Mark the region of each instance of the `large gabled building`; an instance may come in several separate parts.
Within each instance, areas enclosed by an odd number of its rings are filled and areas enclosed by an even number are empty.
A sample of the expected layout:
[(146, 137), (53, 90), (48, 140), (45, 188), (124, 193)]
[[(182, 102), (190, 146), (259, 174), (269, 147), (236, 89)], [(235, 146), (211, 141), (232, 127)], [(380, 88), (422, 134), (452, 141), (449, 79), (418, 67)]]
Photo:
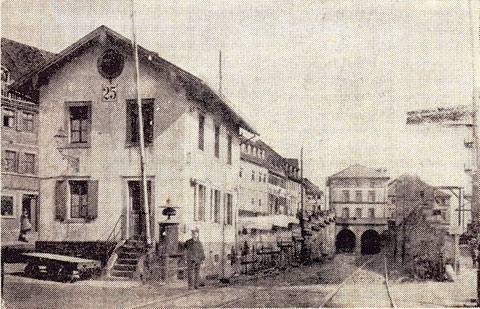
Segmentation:
[(206, 259), (202, 271), (206, 276), (222, 276), (230, 271), (226, 258), (236, 241), (237, 185), (240, 157), (240, 128), (255, 134), (255, 130), (233, 109), (226, 99), (196, 77), (161, 58), (158, 54), (139, 47), (140, 76), (139, 82), (143, 108), (145, 152), (149, 217), (143, 211), (140, 190), (140, 162), (138, 124), (134, 73), (135, 67), (132, 41), (106, 27), (102, 25), (12, 84), (10, 89), (39, 104), (39, 128), (38, 143), (40, 150), (38, 165), (40, 184), (39, 242), (60, 252), (62, 248), (68, 248), (72, 254), (88, 256), (90, 243), (106, 243), (129, 239), (145, 239), (147, 220), (159, 256), (175, 255), (194, 227), (200, 229), (200, 238), (204, 244)]

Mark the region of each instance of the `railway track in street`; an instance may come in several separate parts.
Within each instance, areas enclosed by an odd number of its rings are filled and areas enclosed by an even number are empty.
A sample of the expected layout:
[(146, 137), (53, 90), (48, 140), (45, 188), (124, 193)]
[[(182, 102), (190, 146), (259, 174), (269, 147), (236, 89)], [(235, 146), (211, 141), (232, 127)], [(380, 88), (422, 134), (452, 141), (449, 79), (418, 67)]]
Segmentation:
[(190, 291), (181, 294), (150, 301), (137, 305), (131, 308), (178, 307), (206, 307), (225, 308), (248, 307), (387, 307), (396, 308), (396, 304), (391, 296), (388, 280), (388, 272), (386, 258), (380, 254), (371, 257), (358, 267), (341, 282), (332, 288), (330, 284), (263, 286), (227, 286), (219, 288), (203, 288), (198, 290)]
[[(391, 289), (388, 280), (388, 270), (385, 256), (380, 260), (378, 255), (368, 260), (341, 283), (326, 297), (320, 307), (342, 307), (346, 306), (351, 307), (383, 307), (397, 308), (396, 304), (391, 294)], [(373, 268), (375, 271), (365, 269), (375, 263)]]

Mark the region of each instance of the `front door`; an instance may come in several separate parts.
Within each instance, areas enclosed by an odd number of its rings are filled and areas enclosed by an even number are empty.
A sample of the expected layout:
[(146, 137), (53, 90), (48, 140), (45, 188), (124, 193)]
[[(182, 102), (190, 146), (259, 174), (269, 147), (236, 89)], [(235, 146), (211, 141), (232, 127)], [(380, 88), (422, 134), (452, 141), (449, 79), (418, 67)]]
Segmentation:
[(28, 219), (32, 226), (32, 231), (38, 231), (38, 210), (37, 199), (37, 195), (24, 194), (22, 197), (22, 213), (25, 213)]
[[(129, 193), (129, 201), (130, 227), (129, 236), (136, 239), (141, 239), (145, 237), (145, 226), (146, 228), (145, 219), (145, 213), (143, 207), (142, 200), (141, 187), (140, 189), (141, 181), (128, 181)], [(151, 202), (151, 181), (147, 181), (148, 206)]]

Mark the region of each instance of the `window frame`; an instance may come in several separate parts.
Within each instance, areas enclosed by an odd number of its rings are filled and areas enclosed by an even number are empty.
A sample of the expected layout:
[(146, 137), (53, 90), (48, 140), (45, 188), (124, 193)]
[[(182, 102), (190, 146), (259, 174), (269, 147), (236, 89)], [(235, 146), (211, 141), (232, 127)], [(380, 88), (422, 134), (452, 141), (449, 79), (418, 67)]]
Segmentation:
[[(88, 180), (81, 180), (71, 179), (73, 180), (68, 180), (67, 192), (68, 196), (67, 211), (67, 219), (72, 220), (87, 220), (88, 218), (89, 197), (88, 194), (89, 189), (88, 186), (89, 185)], [(72, 213), (73, 205), (73, 201), (72, 184), (77, 184), (77, 186), (80, 182), (85, 184), (84, 190), (85, 190), (84, 194), (80, 194), (83, 198), (84, 202), (84, 204), (79, 203), (79, 211), (78, 209), (79, 216), (73, 216)], [(83, 209), (83, 217), (82, 214), (82, 207)]]
[[(4, 149), (3, 160), (4, 162), (2, 162), (2, 171), (5, 172), (18, 173), (18, 152), (13, 150), (10, 150), (6, 149), (5, 151)], [(5, 164), (5, 162), (11, 160), (11, 158), (7, 158), (7, 153), (12, 153), (14, 157), (13, 158), (13, 169), (8, 169), (6, 168), (7, 164)]]
[(228, 226), (232, 226), (233, 224), (233, 194), (226, 192), (224, 195), (224, 207), (225, 213), (224, 224)]
[(363, 192), (361, 190), (357, 190), (355, 193), (355, 201), (358, 202), (362, 202), (363, 200)]
[[(195, 221), (204, 222), (206, 221), (206, 217), (207, 187), (203, 184), (198, 184), (197, 186), (198, 190), (198, 194), (196, 194), (196, 204), (197, 206), (195, 210)], [(202, 197), (202, 187), (203, 189), (203, 200)]]
[[(127, 99), (125, 104), (126, 112), (126, 146), (138, 146), (139, 142), (138, 121), (138, 107), (136, 99)], [(155, 98), (142, 98), (142, 119), (144, 123), (143, 129), (144, 133), (144, 146), (147, 147), (153, 146), (155, 137), (154, 135), (155, 129)], [(146, 125), (146, 121), (148, 121), (144, 114), (148, 112), (145, 108), (146, 105), (152, 111), (152, 115), (151, 124)], [(135, 131), (133, 129), (133, 116), (137, 117), (136, 118), (135, 123)], [(135, 141), (132, 137), (136, 136)]]
[(228, 165), (232, 165), (232, 150), (233, 138), (231, 134), (228, 134), (227, 137), (227, 163)]
[[(36, 154), (32, 153), (29, 153), (25, 152), (19, 159), (19, 164), (18, 169), (19, 173), (26, 174), (35, 175), (37, 174), (36, 169), (36, 161), (37, 157)], [(27, 171), (24, 166), (25, 163), (31, 163), (31, 170)], [(33, 156), (33, 162), (30, 162), (25, 159), (29, 156)]]
[[(64, 124), (65, 130), (68, 136), (68, 144), (65, 146), (68, 148), (86, 148), (90, 147), (91, 141), (92, 114), (92, 101), (66, 101), (65, 104), (65, 120)], [(87, 119), (86, 123), (87, 127), (86, 136), (86, 142), (82, 143), (83, 142), (72, 142), (71, 121), (71, 107), (81, 107), (86, 105), (87, 109)]]
[(220, 190), (214, 189), (213, 188), (214, 195), (213, 200), (214, 204), (213, 214), (213, 222), (219, 224), (221, 221), (220, 215), (221, 213), (221, 194)]
[(214, 122), (214, 155), (218, 160), (220, 157), (220, 124)]
[[(34, 112), (26, 111), (21, 111), (22, 115), (22, 130), (23, 132), (34, 133), (35, 131), (35, 119), (36, 117)], [(31, 129), (27, 128), (26, 123), (28, 123), (26, 122), (31, 123)], [(29, 116), (31, 116), (31, 118), (26, 118), (27, 114)]]
[(205, 121), (206, 119), (205, 114), (199, 112), (198, 117), (198, 149), (202, 151), (204, 151), (205, 147)]
[(4, 198), (10, 198), (12, 205), (12, 210), (11, 214), (7, 215), (4, 215), (0, 213), (0, 216), (3, 218), (15, 218), (15, 199), (13, 195), (7, 194), (2, 194), (1, 197), (2, 207), (3, 205)]
[(368, 202), (376, 202), (376, 196), (375, 191), (368, 191)]
[[(16, 109), (8, 107), (4, 107), (3, 109), (2, 107), (2, 128), (4, 128), (14, 130), (16, 129), (17, 116), (17, 112)], [(12, 125), (6, 126), (5, 123), (5, 117), (7, 116), (6, 113), (12, 113), (12, 115), (8, 118), (12, 118)], [(9, 122), (10, 124), (10, 121)]]
[(368, 218), (375, 218), (375, 208), (371, 207), (373, 208), (369, 208), (368, 211)]

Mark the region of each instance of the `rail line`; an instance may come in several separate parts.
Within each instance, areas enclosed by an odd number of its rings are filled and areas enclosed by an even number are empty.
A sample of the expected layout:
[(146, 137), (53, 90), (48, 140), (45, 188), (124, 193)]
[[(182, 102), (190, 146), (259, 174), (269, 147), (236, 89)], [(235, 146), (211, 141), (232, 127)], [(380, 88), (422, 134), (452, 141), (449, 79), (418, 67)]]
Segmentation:
[[(269, 296), (279, 292), (268, 288), (248, 287), (236, 290), (235, 293), (237, 295), (232, 298), (215, 304), (214, 307), (220, 308), (233, 307), (243, 307), (243, 303), (247, 302), (259, 296), (259, 293)], [(339, 284), (329, 293), (325, 297), (318, 307), (322, 308), (335, 306), (334, 298), (338, 295), (340, 291), (350, 283), (351, 284), (367, 265), (375, 261), (381, 262), (377, 260), (381, 257), (378, 255), (370, 258), (349, 275), (348, 277)], [(182, 298), (188, 298), (197, 296), (211, 292), (220, 292), (224, 288), (215, 288), (203, 288), (199, 290), (190, 291), (174, 296), (160, 298), (130, 307), (127, 308), (145, 308), (169, 303)], [(385, 292), (383, 296), (379, 293), (374, 294), (380, 298), (384, 297), (384, 299), (379, 299), (390, 305), (381, 306), (383, 307), (388, 306), (392, 308), (397, 308), (396, 304), (391, 293), (391, 288), (388, 281), (388, 270), (385, 256), (383, 256), (383, 264), (381, 268), (383, 268), (383, 280), (382, 284), (385, 288)], [(297, 297), (309, 297), (308, 294), (317, 294), (321, 292), (305, 290), (296, 290)], [(367, 275), (372, 277), (367, 279), (379, 281), (378, 278), (373, 278), (374, 275)]]
[[(328, 294), (323, 302), (319, 307), (323, 308), (326, 307), (336, 307), (332, 301), (347, 284), (354, 280), (357, 275), (369, 264), (378, 259), (378, 256), (374, 256), (367, 261), (359, 267), (349, 276), (338, 285), (333, 291)], [(392, 308), (397, 308), (396, 304), (392, 296), (391, 292), (391, 288), (388, 282), (388, 270), (385, 256), (383, 256), (383, 284), (386, 290), (386, 296), (388, 299), (389, 306)], [(380, 293), (375, 294), (381, 297)]]

